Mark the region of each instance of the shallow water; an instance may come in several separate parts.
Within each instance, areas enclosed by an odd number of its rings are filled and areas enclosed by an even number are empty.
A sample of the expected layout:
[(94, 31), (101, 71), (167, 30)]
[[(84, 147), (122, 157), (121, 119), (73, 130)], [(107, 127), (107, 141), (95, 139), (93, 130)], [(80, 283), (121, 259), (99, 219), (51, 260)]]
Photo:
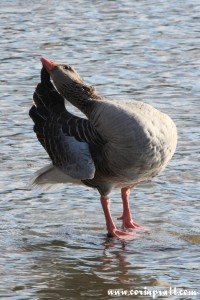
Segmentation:
[[(0, 299), (112, 299), (108, 294), (108, 289), (141, 290), (154, 290), (165, 291), (175, 287), (200, 292), (200, 258), (199, 254), (200, 238), (199, 198), (200, 192), (199, 150), (200, 144), (200, 82), (200, 62), (199, 58), (200, 38), (200, 1), (163, 1), (133, 1), (129, 0), (103, 1), (65, 1), (45, 0), (39, 1), (1, 0), (1, 45), (0, 52), (1, 70), (0, 89), (1, 93), (0, 104), (0, 235)], [(127, 243), (106, 237), (105, 223), (97, 192), (86, 187), (66, 186), (52, 192), (29, 190), (28, 185), (29, 179), (34, 172), (48, 162), (47, 155), (37, 141), (32, 130), (32, 123), (28, 115), (34, 89), (39, 80), (41, 65), (39, 59), (42, 56), (73, 65), (88, 83), (96, 86), (98, 93), (110, 98), (142, 100), (169, 114), (177, 124), (179, 135), (178, 147), (173, 159), (163, 173), (151, 182), (137, 188), (131, 193), (131, 207), (136, 221), (150, 228), (150, 233), (141, 233), (139, 238)], [(121, 213), (121, 202), (118, 190), (112, 192), (112, 211), (115, 220)], [(119, 296), (118, 299), (152, 299), (152, 296)], [(171, 299), (199, 299), (200, 295), (188, 297), (177, 295), (167, 295)]]

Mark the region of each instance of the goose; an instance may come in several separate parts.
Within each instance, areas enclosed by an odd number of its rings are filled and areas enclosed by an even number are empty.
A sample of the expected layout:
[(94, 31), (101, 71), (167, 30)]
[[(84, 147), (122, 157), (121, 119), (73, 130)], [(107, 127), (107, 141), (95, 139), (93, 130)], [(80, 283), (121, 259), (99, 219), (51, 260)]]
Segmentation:
[[(35, 186), (48, 187), (61, 183), (68, 183), (81, 184), (95, 189), (99, 192), (101, 203), (105, 217), (108, 235), (119, 239), (128, 240), (137, 235), (137, 229), (143, 228), (132, 219), (129, 203), (130, 190), (142, 183), (150, 180), (161, 172), (166, 166), (175, 152), (177, 141), (177, 132), (176, 125), (168, 115), (143, 102), (132, 100), (133, 101), (112, 100), (98, 95), (94, 87), (87, 85), (74, 68), (66, 64), (60, 64), (43, 57), (41, 61), (43, 66), (41, 72), (41, 81), (37, 86), (33, 95), (33, 104), (29, 113), (34, 123), (33, 129), (39, 141), (48, 154), (51, 160), (51, 164), (37, 171), (31, 183)], [(110, 207), (110, 191), (115, 188), (120, 189), (123, 207), (122, 215), (118, 219), (122, 221), (122, 229), (117, 228), (111, 214)], [(83, 118), (70, 113), (65, 106), (65, 99), (83, 113)]]

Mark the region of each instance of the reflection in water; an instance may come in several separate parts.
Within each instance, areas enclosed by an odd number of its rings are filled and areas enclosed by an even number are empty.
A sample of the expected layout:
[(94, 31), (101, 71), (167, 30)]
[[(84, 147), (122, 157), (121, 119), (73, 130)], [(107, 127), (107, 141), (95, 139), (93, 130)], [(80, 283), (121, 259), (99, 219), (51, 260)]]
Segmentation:
[[(87, 235), (82, 235), (76, 230), (73, 234), (61, 235), (60, 237), (57, 230), (56, 239), (50, 238), (48, 242), (40, 242), (41, 237), (39, 237), (32, 231), (26, 232), (29, 239), (24, 238), (23, 242), (21, 242), (20, 252), (24, 258), (24, 262), (20, 261), (20, 277), (23, 283), (22, 285), (17, 284), (12, 287), (13, 291), (25, 291), (28, 289), (34, 289), (40, 300), (44, 297), (52, 297), (52, 299), (58, 299), (69, 296), (72, 297), (91, 297), (96, 295), (99, 299), (105, 299), (108, 289), (116, 289), (121, 288), (127, 290), (135, 289), (139, 287), (143, 288), (147, 286), (151, 287), (164, 288), (173, 285), (172, 278), (175, 282), (179, 276), (179, 268), (175, 268), (174, 262), (178, 260), (177, 254), (187, 250), (187, 244), (182, 237), (176, 238), (164, 232), (159, 236), (157, 232), (152, 232), (147, 236), (130, 243), (126, 243), (112, 238), (96, 238), (93, 232)], [(192, 268), (193, 279), (198, 276), (198, 255), (193, 255), (194, 264)], [(170, 281), (163, 278), (163, 265), (165, 269), (165, 277), (167, 278), (171, 272), (171, 268), (174, 268), (174, 274)], [(162, 246), (161, 240), (169, 241), (167, 246)], [(19, 267), (15, 256), (15, 261), (10, 261), (11, 265), (13, 264)], [(188, 273), (183, 268), (183, 271), (187, 279)], [(29, 273), (27, 275), (27, 269), (29, 269)], [(33, 237), (36, 236), (35, 242)], [(148, 272), (146, 269), (148, 265)]]
[[(103, 1), (99, 0), (89, 1), (69, 1), (45, 0), (39, 1), (1, 0), (1, 41), (0, 58), (2, 75), (0, 81), (0, 198), (0, 298), (5, 299), (53, 299), (108, 299), (107, 290), (114, 288), (132, 289), (137, 288), (162, 288), (173, 286), (194, 289), (199, 288), (200, 271), (199, 247), (200, 243), (199, 200), (200, 189), (199, 182), (199, 120), (200, 104), (199, 99), (200, 87), (198, 79), (200, 75), (199, 60), (199, 18), (200, 4), (191, 0), (185, 1), (133, 1), (129, 0)], [(107, 97), (123, 100), (142, 100), (169, 114), (177, 124), (179, 136), (177, 151), (168, 168), (155, 180), (135, 189), (131, 195), (131, 206), (136, 221), (150, 228), (150, 233), (144, 232), (136, 239), (127, 243), (105, 237), (104, 219), (97, 193), (87, 188), (69, 185), (48, 193), (40, 191), (30, 191), (28, 187), (29, 178), (34, 171), (48, 163), (46, 154), (37, 142), (32, 130), (32, 123), (28, 115), (34, 89), (39, 80), (41, 56), (73, 65), (89, 84), (96, 86), (98, 93)], [(119, 191), (113, 191), (111, 209), (116, 220), (122, 208)], [(75, 112), (75, 108), (69, 107), (70, 111)], [(176, 300), (181, 298), (174, 297), (169, 299)]]

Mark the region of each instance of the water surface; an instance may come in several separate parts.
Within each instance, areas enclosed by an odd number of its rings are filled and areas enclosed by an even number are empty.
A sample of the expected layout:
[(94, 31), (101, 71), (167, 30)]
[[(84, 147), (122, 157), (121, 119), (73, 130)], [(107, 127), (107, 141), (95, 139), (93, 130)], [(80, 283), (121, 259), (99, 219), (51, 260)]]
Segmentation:
[[(1, 45), (0, 52), (1, 70), (0, 89), (1, 93), (0, 104), (0, 230), (0, 298), (5, 299), (112, 299), (108, 294), (109, 289), (133, 290), (146, 288), (164, 290), (175, 287), (200, 291), (200, 259), (199, 255), (200, 237), (199, 199), (200, 191), (199, 178), (200, 116), (200, 63), (199, 59), (200, 41), (200, 5), (198, 1), (163, 1), (133, 1), (129, 0), (103, 1), (64, 1), (48, 0), (37, 1), (13, 0), (7, 1), (1, 0)], [(47, 155), (37, 141), (32, 130), (32, 123), (28, 115), (34, 89), (39, 80), (41, 65), (39, 59), (42, 56), (73, 65), (89, 84), (96, 86), (98, 93), (112, 99), (144, 101), (169, 114), (177, 124), (179, 139), (177, 150), (170, 164), (162, 174), (151, 182), (137, 188), (131, 193), (131, 206), (135, 220), (150, 228), (150, 232), (141, 234), (140, 238), (127, 243), (106, 237), (105, 223), (97, 192), (88, 188), (69, 185), (51, 192), (35, 191), (28, 188), (29, 179), (36, 170), (48, 163)], [(112, 211), (115, 220), (121, 213), (121, 203), (119, 191), (112, 191)], [(149, 296), (134, 296), (134, 299), (153, 299)], [(169, 299), (187, 299), (182, 296), (172, 295)], [(188, 298), (197, 300), (199, 296)], [(78, 113), (72, 107), (71, 112)], [(126, 299), (122, 296), (117, 299)]]

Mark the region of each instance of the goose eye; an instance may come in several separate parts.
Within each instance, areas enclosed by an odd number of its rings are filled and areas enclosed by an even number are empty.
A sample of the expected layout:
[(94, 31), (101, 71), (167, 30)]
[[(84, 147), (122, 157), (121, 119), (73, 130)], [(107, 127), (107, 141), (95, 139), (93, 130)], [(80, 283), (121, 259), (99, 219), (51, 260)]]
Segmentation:
[(67, 70), (71, 70), (71, 67), (67, 65), (65, 65), (64, 64), (63, 69)]

